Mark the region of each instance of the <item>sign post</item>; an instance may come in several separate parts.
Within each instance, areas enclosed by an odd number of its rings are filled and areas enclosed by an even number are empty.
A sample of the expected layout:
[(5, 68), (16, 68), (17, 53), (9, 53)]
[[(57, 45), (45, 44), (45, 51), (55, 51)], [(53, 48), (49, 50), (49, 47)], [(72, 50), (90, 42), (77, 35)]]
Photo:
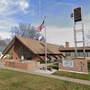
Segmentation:
[[(74, 29), (74, 35), (75, 49), (75, 58), (77, 58), (78, 57), (77, 52), (77, 48), (79, 43), (82, 43), (83, 45), (83, 56), (85, 59), (85, 41), (84, 30), (84, 26), (82, 16), (82, 7), (77, 7), (79, 8), (74, 8), (73, 11), (73, 15)], [(80, 40), (77, 40), (77, 33), (80, 32), (82, 33), (82, 40), (78, 41)], [(77, 29), (78, 22), (82, 23), (81, 24), (81, 28), (79, 29)]]

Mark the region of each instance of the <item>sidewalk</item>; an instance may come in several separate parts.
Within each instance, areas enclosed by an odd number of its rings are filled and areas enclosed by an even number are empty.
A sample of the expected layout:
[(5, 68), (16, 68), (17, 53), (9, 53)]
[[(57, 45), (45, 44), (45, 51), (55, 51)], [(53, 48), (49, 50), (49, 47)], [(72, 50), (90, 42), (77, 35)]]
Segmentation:
[(13, 71), (26, 72), (27, 73), (39, 75), (51, 78), (55, 78), (56, 79), (68, 81), (82, 84), (86, 85), (90, 85), (90, 81), (86, 80), (77, 79), (66, 77), (53, 75), (49, 74), (41, 73), (34, 71), (29, 71), (23, 70), (12, 68), (2, 67), (2, 69), (15, 70)]

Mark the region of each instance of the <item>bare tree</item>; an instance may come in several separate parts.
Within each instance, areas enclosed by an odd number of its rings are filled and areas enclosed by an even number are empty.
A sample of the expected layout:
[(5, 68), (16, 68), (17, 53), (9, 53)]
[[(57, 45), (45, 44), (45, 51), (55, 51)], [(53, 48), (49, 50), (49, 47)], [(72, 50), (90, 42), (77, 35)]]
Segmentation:
[(64, 48), (64, 45), (60, 45), (60, 48)]
[[(20, 23), (18, 28), (17, 26), (13, 27), (12, 27), (10, 32), (12, 33), (12, 36), (16, 36), (15, 35), (27, 37), (32, 39), (35, 40), (45, 41), (44, 35), (43, 37), (38, 31), (37, 28), (36, 28), (30, 24), (26, 24)], [(42, 37), (41, 38), (41, 39), (38, 38)]]

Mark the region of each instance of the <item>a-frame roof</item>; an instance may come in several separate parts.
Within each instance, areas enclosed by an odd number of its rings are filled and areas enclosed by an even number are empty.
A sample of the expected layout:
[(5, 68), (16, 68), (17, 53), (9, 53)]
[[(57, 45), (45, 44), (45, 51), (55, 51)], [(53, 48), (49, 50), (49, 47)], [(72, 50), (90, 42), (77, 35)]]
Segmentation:
[(9, 50), (12, 45), (14, 45), (14, 44), (17, 38), (18, 42), (19, 41), (26, 47), (34, 53), (37, 54), (45, 54), (45, 45), (47, 45), (47, 53), (50, 54), (61, 54), (61, 52), (59, 50), (60, 46), (55, 45), (53, 44), (42, 42), (37, 40), (33, 40), (29, 38), (22, 37), (18, 36), (15, 36), (12, 41), (11, 41), (7, 47), (3, 52), (3, 54), (6, 54)]

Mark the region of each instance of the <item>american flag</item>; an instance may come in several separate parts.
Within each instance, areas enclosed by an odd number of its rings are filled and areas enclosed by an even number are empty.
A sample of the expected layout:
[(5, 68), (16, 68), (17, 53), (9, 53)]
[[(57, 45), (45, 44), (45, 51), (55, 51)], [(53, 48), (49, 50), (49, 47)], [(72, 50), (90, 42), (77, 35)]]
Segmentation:
[(45, 23), (44, 19), (42, 23), (38, 28), (38, 31), (41, 32), (41, 31), (45, 26), (44, 22)]

